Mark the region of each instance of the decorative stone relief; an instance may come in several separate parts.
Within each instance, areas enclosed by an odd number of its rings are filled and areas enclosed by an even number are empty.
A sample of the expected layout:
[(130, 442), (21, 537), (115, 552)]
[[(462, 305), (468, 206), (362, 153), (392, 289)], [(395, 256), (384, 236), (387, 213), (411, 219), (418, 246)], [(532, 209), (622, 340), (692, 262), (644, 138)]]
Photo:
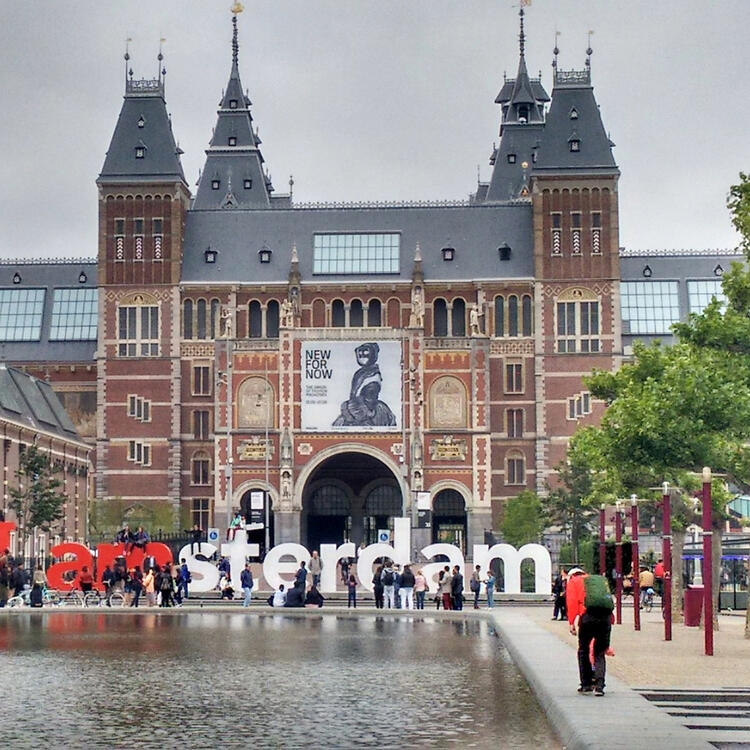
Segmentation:
[(299, 455), (304, 456), (308, 456), (312, 454), (313, 450), (313, 446), (309, 443), (300, 443), (297, 447), (297, 451)]
[(249, 439), (240, 441), (236, 448), (239, 460), (246, 461), (253, 461), (269, 459), (270, 460), (273, 454), (273, 443), (269, 440), (267, 441), (260, 436), (254, 436)]
[(433, 461), (465, 460), (467, 453), (467, 444), (466, 440), (462, 438), (456, 439), (451, 435), (445, 435), (444, 437), (432, 440), (430, 444), (430, 456)]
[(451, 376), (445, 376), (436, 380), (431, 387), (429, 393), (430, 427), (439, 429), (450, 428), (465, 428), (467, 424), (467, 398), (465, 386), (459, 379)]
[(238, 410), (237, 417), (239, 427), (255, 429), (264, 428), (273, 428), (274, 424), (273, 417), (273, 390), (265, 379), (261, 377), (248, 377), (240, 384), (237, 397)]

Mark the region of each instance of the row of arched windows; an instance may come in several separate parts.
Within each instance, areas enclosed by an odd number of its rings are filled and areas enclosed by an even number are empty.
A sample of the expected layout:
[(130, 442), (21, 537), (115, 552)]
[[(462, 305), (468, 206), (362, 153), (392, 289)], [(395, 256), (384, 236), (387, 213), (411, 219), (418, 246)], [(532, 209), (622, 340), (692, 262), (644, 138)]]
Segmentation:
[(520, 298), (516, 295), (503, 296), (499, 295), (494, 298), (494, 335), (498, 337), (508, 337), (531, 336), (533, 328), (533, 310), (532, 299), (530, 295), (524, 295)]
[(185, 299), (183, 303), (183, 339), (213, 339), (219, 336), (220, 312), (220, 301), (215, 298), (210, 300), (202, 299), (195, 301), (191, 299)]

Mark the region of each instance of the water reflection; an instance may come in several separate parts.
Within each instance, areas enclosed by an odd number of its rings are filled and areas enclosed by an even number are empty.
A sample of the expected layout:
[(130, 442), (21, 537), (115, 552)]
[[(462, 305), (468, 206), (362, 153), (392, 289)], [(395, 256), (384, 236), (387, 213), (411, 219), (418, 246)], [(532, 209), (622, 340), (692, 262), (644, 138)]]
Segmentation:
[(35, 745), (54, 728), (56, 747), (125, 747), (135, 742), (144, 747), (242, 747), (250, 742), (261, 748), (306, 748), (439, 746), (536, 748), (559, 746), (527, 686), (484, 620), (437, 621), (419, 616), (392, 619), (387, 616), (358, 619), (344, 615), (291, 617), (280, 615), (183, 614), (168, 616), (49, 613), (0, 618), (0, 673), (12, 677), (14, 705), (27, 707), (22, 722), (7, 722), (2, 731), (5, 747)]

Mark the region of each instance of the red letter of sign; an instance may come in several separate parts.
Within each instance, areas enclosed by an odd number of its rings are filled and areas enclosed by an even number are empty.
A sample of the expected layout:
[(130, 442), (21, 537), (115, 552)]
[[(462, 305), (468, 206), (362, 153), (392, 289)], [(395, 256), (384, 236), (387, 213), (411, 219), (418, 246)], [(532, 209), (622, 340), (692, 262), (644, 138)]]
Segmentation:
[(11, 532), (16, 529), (16, 524), (13, 522), (2, 522), (0, 525), (0, 556), (10, 547), (10, 540)]
[(89, 571), (93, 570), (93, 559), (90, 550), (84, 545), (77, 543), (63, 543), (53, 547), (50, 551), (53, 557), (60, 558), (68, 553), (76, 556), (75, 560), (67, 562), (61, 562), (51, 565), (47, 572), (48, 581), (51, 588), (62, 590), (69, 590), (75, 587), (75, 579), (68, 581), (64, 580), (63, 574), (72, 571), (78, 574), (83, 566), (87, 566)]

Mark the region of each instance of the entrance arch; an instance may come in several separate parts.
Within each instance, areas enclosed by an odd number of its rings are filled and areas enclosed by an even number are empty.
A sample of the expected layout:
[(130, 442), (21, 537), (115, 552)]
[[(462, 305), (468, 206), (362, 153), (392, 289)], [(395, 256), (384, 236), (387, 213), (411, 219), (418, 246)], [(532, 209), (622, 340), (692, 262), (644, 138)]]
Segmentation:
[(374, 542), (379, 528), (393, 528), (393, 517), (401, 515), (403, 504), (402, 486), (398, 476), (385, 461), (368, 451), (359, 450), (354, 446), (344, 450), (323, 456), (309, 472), (305, 481), (301, 483), (301, 541), (309, 550), (317, 549), (324, 543), (340, 544), (350, 540), (356, 545)]
[(467, 517), (465, 499), (462, 493), (454, 488), (446, 488), (437, 492), (433, 499), (432, 510), (432, 543), (446, 543), (456, 545), (466, 554)]

